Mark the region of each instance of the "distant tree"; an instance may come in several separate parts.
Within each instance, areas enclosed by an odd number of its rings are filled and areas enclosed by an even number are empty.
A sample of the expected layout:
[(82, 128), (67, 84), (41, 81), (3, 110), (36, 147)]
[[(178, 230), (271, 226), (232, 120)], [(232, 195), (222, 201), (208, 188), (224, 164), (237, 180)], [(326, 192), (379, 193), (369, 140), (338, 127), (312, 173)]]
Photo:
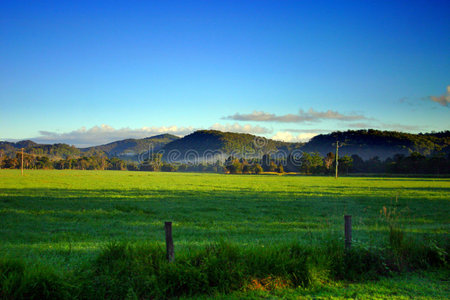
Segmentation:
[(414, 173), (418, 174), (425, 173), (426, 166), (427, 162), (425, 156), (418, 152), (412, 152), (408, 158), (407, 157), (409, 168), (409, 172), (407, 173)]
[(242, 173), (245, 174), (250, 174), (252, 173), (252, 169), (250, 165), (248, 164), (244, 164), (246, 165), (243, 165), (242, 169)]
[(239, 161), (238, 159), (234, 159), (230, 164), (226, 166), (227, 170), (232, 174), (237, 174), (242, 173), (242, 165)]
[(53, 165), (49, 158), (45, 156), (40, 156), (42, 157), (37, 157), (36, 163), (35, 165), (37, 169), (52, 169), (53, 167)]
[(104, 161), (103, 157), (102, 159), (101, 157), (101, 168), (109, 167), (108, 168), (108, 169), (115, 170), (126, 170), (127, 168), (127, 167), (126, 163), (122, 160), (116, 157), (114, 157), (109, 160), (110, 161)]
[(3, 160), (2, 164), (2, 168), (7, 169), (12, 169), (20, 167), (20, 162), (15, 158), (5, 157)]
[(5, 155), (5, 153), (3, 149), (0, 149), (0, 170), (2, 167), (3, 163), (3, 159)]
[(324, 160), (324, 164), (326, 169), (327, 169), (330, 173), (334, 165), (335, 161), (335, 154), (331, 152), (328, 152)]
[(256, 163), (252, 166), (252, 170), (254, 174), (259, 174), (263, 172), (263, 169), (260, 164)]
[(139, 169), (137, 164), (133, 162), (128, 162), (126, 165), (127, 170), (132, 171), (138, 171)]
[(222, 174), (227, 173), (227, 169), (222, 165), (216, 165), (215, 168), (215, 172), (218, 172), (216, 173)]
[(160, 153), (153, 153), (146, 159), (143, 162), (140, 166), (139, 169), (143, 171), (160, 171), (162, 164), (162, 154)]
[(60, 170), (64, 169), (64, 166), (65, 160), (58, 160), (60, 161), (56, 161), (54, 164), (54, 168)]
[(268, 167), (268, 172), (277, 172), (278, 167), (276, 163), (273, 161), (271, 161)]
[(287, 172), (299, 172), (300, 168), (300, 162), (301, 158), (300, 157), (296, 157), (291, 153), (290, 152), (286, 159), (285, 170)]
[(384, 172), (385, 170), (385, 168), (378, 156), (376, 156), (366, 161), (366, 163), (367, 169), (369, 173), (377, 173)]
[(311, 169), (312, 173), (317, 174), (318, 174), (322, 173), (324, 164), (324, 161), (320, 153), (316, 152), (312, 154), (311, 159)]
[(426, 173), (434, 174), (438, 174), (445, 173), (445, 169), (448, 172), (450, 172), (450, 168), (448, 168), (448, 162), (443, 154), (435, 154), (435, 155), (431, 157), (428, 161)]
[(348, 174), (349, 170), (352, 166), (353, 160), (350, 156), (346, 155), (340, 158), (339, 159), (339, 169), (347, 174)]
[(310, 173), (312, 164), (312, 156), (308, 153), (305, 152), (301, 158), (301, 166), (300, 168), (301, 172), (306, 173)]
[(177, 169), (175, 165), (168, 163), (163, 163), (161, 167), (161, 171), (166, 172), (173, 172), (177, 171)]
[(280, 162), (277, 167), (277, 170), (275, 170), (279, 173), (284, 173), (284, 168), (282, 164)]
[(207, 165), (203, 163), (199, 164), (198, 163), (196, 170), (198, 172), (207, 172), (208, 170), (208, 165)]
[(357, 172), (366, 172), (366, 167), (365, 163), (362, 158), (358, 155), (357, 154), (353, 154), (351, 157), (353, 161), (352, 167), (352, 171)]
[(270, 171), (271, 167), (270, 166), (271, 162), (271, 158), (269, 154), (264, 154), (261, 160), (261, 166), (265, 172), (272, 172)]

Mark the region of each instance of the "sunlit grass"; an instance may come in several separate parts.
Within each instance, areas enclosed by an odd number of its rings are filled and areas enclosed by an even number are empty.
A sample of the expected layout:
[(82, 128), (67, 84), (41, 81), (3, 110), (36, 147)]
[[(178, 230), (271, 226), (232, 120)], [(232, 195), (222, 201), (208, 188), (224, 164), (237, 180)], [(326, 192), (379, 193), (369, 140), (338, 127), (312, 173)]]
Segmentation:
[[(176, 254), (201, 248), (214, 242), (227, 241), (246, 247), (267, 246), (293, 242), (303, 245), (321, 245), (332, 238), (343, 238), (343, 215), (348, 214), (353, 215), (353, 237), (356, 243), (379, 245), (386, 243), (389, 228), (380, 211), (385, 207), (396, 208), (398, 225), (409, 235), (418, 237), (431, 236), (437, 239), (447, 239), (450, 227), (450, 179), (425, 178), (364, 178), (344, 177), (337, 180), (330, 177), (232, 175), (206, 174), (97, 171), (25, 171), (23, 178), (18, 170), (0, 170), (0, 256), (17, 258), (32, 264), (46, 264), (65, 270), (75, 269), (96, 256), (105, 244), (112, 241), (126, 241), (132, 244), (151, 243), (162, 246), (164, 242), (163, 222), (172, 220)], [(324, 293), (329, 289), (330, 293), (334, 290), (328, 284)], [(323, 292), (313, 292), (320, 296)]]
[(169, 220), (174, 221), (174, 237), (178, 250), (186, 246), (197, 246), (215, 241), (226, 240), (244, 245), (253, 244), (269, 244), (284, 241), (297, 241), (303, 243), (318, 243), (332, 235), (342, 235), (343, 214), (353, 214), (354, 240), (380, 242), (388, 228), (379, 213), (383, 206), (396, 206), (400, 215), (399, 221), (410, 234), (448, 234), (450, 209), (449, 201), (450, 179), (380, 178), (344, 178), (289, 176), (267, 176), (167, 173), (96, 171), (26, 171), (23, 178), (18, 170), (0, 170), (0, 215), (2, 251), (14, 248), (15, 255), (42, 259), (53, 258), (54, 254), (51, 249), (72, 247), (72, 251), (81, 251), (86, 255), (92, 251), (96, 251), (101, 243), (108, 240), (147, 241), (163, 242), (163, 222)]

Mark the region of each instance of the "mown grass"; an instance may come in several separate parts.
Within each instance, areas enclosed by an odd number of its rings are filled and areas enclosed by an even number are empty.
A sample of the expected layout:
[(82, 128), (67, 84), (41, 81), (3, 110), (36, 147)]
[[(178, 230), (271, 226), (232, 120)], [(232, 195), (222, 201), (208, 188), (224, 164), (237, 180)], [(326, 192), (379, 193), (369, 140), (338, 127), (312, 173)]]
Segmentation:
[[(338, 293), (340, 282), (368, 280), (394, 274), (383, 274), (386, 268), (391, 272), (425, 269), (431, 266), (442, 266), (447, 254), (450, 209), (449, 200), (450, 180), (426, 178), (341, 178), (337, 180), (327, 177), (232, 175), (96, 171), (26, 171), (23, 178), (18, 170), (0, 170), (0, 253), (6, 265), (14, 262), (23, 270), (24, 282), (39, 282), (46, 286), (44, 274), (50, 274), (52, 284), (63, 285), (57, 290), (68, 292), (59, 297), (73, 296), (81, 283), (93, 281), (93, 274), (103, 274), (95, 270), (105, 253), (105, 245), (126, 243), (124, 266), (135, 260), (136, 249), (145, 249), (150, 253), (157, 253), (164, 243), (163, 221), (174, 221), (174, 237), (177, 263), (160, 274), (172, 274), (178, 280), (189, 278), (194, 287), (184, 287), (185, 292), (167, 292), (165, 284), (158, 287), (165, 293), (153, 294), (125, 286), (127, 295), (180, 295), (221, 293), (237, 290), (246, 295), (263, 296), (267, 293), (284, 297), (278, 289), (264, 292), (265, 286), (277, 285), (292, 295), (303, 296), (309, 290), (311, 295), (322, 295), (320, 290)], [(200, 254), (209, 258), (204, 252), (225, 240), (241, 261), (242, 269), (240, 277), (224, 288), (210, 283), (210, 273), (191, 261)], [(275, 266), (280, 265), (290, 256), (279, 254), (294, 245), (308, 258), (308, 266), (302, 269), (308, 274), (310, 284), (293, 281), (287, 267), (277, 272)], [(343, 214), (351, 214), (353, 218), (354, 258), (342, 253)], [(343, 275), (350, 260), (362, 262), (358, 266), (371, 265), (374, 269), (356, 269)], [(144, 276), (149, 283), (156, 270), (141, 270), (141, 263), (136, 263), (135, 273)], [(66, 276), (79, 276), (80, 269), (91, 275), (87, 281), (80, 277), (68, 281)], [(248, 262), (244, 257), (253, 257), (256, 261), (261, 253), (260, 263)], [(66, 282), (78, 282), (77, 287), (67, 286)], [(322, 260), (327, 257), (335, 257), (331, 262)], [(214, 261), (217, 266), (227, 262)], [(118, 279), (110, 274), (104, 278)], [(386, 210), (393, 213), (387, 218)], [(189, 272), (180, 275), (179, 270)], [(110, 272), (124, 273), (115, 269)], [(295, 289), (299, 284), (303, 289)]]

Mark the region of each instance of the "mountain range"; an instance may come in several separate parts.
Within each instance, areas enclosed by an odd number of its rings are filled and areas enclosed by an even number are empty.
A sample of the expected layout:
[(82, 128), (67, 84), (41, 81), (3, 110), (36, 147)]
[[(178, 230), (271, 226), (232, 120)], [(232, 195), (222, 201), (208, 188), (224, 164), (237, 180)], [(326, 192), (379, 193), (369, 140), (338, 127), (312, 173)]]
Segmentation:
[(161, 152), (164, 159), (174, 161), (182, 161), (190, 157), (203, 158), (225, 159), (227, 155), (254, 157), (267, 153), (280, 156), (286, 155), (292, 151), (318, 152), (322, 155), (336, 151), (336, 142), (339, 141), (339, 155), (351, 155), (356, 154), (365, 159), (376, 157), (383, 159), (399, 154), (407, 155), (413, 152), (418, 152), (424, 155), (432, 155), (438, 153), (443, 153), (447, 156), (450, 152), (450, 131), (446, 131), (434, 133), (415, 134), (391, 131), (370, 130), (351, 130), (318, 135), (314, 137), (307, 143), (293, 143), (277, 141), (248, 134), (218, 131), (214, 130), (200, 130), (185, 136), (181, 138), (170, 134), (165, 134), (139, 139), (126, 139), (102, 145), (85, 148), (79, 148), (65, 144), (38, 144), (29, 140), (15, 142), (0, 142), (0, 151), (9, 156), (13, 155), (22, 148), (29, 154), (48, 156), (52, 158), (61, 158), (87, 156), (100, 154), (132, 161), (138, 161), (141, 156), (149, 152)]

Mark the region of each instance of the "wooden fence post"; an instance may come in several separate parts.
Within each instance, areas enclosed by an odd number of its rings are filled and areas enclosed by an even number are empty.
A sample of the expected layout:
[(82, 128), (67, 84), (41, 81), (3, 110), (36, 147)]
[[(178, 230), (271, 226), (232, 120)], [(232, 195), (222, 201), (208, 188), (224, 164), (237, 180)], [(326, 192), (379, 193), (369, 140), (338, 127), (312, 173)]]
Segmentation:
[(344, 216), (345, 224), (345, 249), (348, 250), (351, 248), (352, 238), (352, 228), (351, 217), (350, 215), (346, 215)]
[(166, 248), (166, 257), (169, 262), (173, 262), (174, 260), (174, 247), (172, 235), (172, 222), (165, 222), (165, 228)]

